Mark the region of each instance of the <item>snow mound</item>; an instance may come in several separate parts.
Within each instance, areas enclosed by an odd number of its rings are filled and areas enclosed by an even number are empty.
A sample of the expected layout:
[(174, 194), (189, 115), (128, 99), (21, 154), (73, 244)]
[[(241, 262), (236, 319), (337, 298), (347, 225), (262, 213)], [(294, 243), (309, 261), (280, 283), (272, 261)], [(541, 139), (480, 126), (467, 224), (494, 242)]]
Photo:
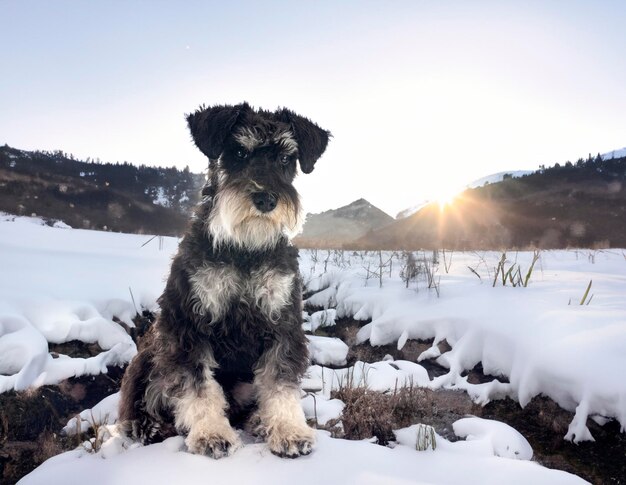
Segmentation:
[[(88, 312), (82, 314), (72, 303), (54, 301), (35, 304), (18, 312), (11, 312), (0, 304), (0, 375), (0, 392), (15, 390), (19, 391), (48, 384), (55, 384), (70, 377), (106, 373), (108, 366), (122, 365), (130, 361), (136, 352), (136, 346), (130, 337), (118, 324), (99, 315), (92, 307), (84, 306), (78, 307)], [(103, 350), (98, 355), (87, 358), (75, 358), (60, 354), (50, 355), (48, 342), (59, 343), (78, 340), (88, 343), (97, 342)]]
[(303, 328), (307, 331), (314, 332), (319, 328), (329, 327), (335, 325), (336, 315), (336, 309), (327, 309), (312, 313), (307, 319), (308, 325)]
[(339, 419), (345, 406), (341, 400), (337, 399), (332, 399), (326, 400), (322, 397), (316, 396), (313, 394), (308, 394), (301, 402), (306, 418), (316, 420), (318, 425), (326, 425), (330, 420)]
[(346, 359), (349, 349), (347, 345), (339, 338), (334, 338), (318, 336), (307, 335), (309, 352), (312, 361), (317, 364), (339, 366), (346, 364)]
[(118, 416), (118, 407), (120, 396), (119, 392), (106, 397), (92, 408), (83, 411), (74, 418), (70, 420), (62, 430), (63, 433), (70, 436), (80, 433), (84, 433), (97, 426), (107, 425), (111, 425), (117, 422)]
[(316, 365), (310, 366), (301, 386), (305, 389), (320, 389), (323, 395), (330, 396), (330, 392), (346, 386), (355, 387), (366, 387), (371, 390), (384, 392), (405, 386), (428, 386), (430, 381), (426, 369), (419, 364), (408, 361), (397, 360), (390, 362), (386, 361), (373, 363), (372, 364), (359, 361), (349, 368), (337, 369), (331, 369)]
[(524, 460), (529, 460), (533, 457), (533, 452), (532, 448), (526, 439), (512, 427), (506, 424), (501, 422), (474, 417), (460, 419), (453, 424), (453, 429), (456, 435), (469, 441), (486, 441), (491, 447), (495, 456)]

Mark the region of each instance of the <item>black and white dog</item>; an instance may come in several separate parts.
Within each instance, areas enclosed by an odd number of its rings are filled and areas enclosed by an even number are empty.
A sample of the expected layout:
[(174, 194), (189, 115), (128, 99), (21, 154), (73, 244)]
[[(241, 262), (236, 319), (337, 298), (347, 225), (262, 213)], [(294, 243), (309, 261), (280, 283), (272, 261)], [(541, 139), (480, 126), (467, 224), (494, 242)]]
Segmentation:
[(303, 173), (310, 173), (326, 148), (330, 134), (309, 120), (286, 109), (274, 111), (256, 110), (245, 104), (202, 108), (186, 117), (194, 142), (210, 161), (209, 182), (173, 261), (166, 287), (159, 301), (161, 311), (155, 323), (141, 343), (138, 355), (131, 361), (122, 384), (120, 410), (121, 429), (129, 437), (144, 443), (157, 442), (176, 433), (185, 434), (189, 452), (220, 458), (229, 455), (242, 444), (232, 425), (244, 415), (251, 428), (266, 438), (270, 451), (280, 456), (291, 458), (311, 453), (315, 432), (307, 425), (300, 403), (299, 382), (308, 365), (306, 340), (302, 330), (301, 284), (299, 280), (297, 249), (290, 245), (289, 238), (298, 232), (303, 221), (298, 194), (292, 184), (297, 172), (297, 161)]

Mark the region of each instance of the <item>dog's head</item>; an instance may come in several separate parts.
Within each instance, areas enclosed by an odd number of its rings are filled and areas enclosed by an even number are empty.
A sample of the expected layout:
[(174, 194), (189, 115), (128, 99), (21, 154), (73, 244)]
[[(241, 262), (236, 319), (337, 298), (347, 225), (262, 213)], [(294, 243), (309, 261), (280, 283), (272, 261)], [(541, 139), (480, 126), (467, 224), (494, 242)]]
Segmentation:
[(330, 133), (309, 120), (286, 109), (280, 109), (273, 112), (253, 109), (246, 103), (238, 105), (202, 108), (186, 117), (195, 144), (210, 159), (211, 167), (209, 193), (214, 196), (212, 209), (207, 224), (215, 245), (230, 244), (251, 249), (261, 249), (270, 247), (278, 241), (283, 234), (291, 237), (298, 233), (303, 222), (298, 194), (292, 184), (297, 172), (297, 163), (305, 174), (312, 172), (316, 162), (326, 149)]

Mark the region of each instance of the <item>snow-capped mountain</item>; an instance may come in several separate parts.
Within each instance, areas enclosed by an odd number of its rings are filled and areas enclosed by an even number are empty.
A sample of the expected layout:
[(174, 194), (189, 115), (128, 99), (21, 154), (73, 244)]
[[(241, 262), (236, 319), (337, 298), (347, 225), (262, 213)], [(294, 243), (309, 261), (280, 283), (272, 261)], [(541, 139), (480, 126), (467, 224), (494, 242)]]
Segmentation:
[(626, 157), (626, 147), (622, 147), (624, 148), (613, 150), (613, 151), (602, 154), (601, 155), (602, 159), (605, 160), (609, 160), (615, 158), (619, 158)]
[[(523, 170), (518, 170), (516, 171), (504, 171), (485, 176), (475, 180), (465, 185), (463, 189), (477, 188), (488, 184), (497, 183), (509, 177), (514, 178), (521, 177), (533, 173), (533, 171)], [(398, 220), (409, 217), (417, 212), (433, 201), (426, 199), (410, 207), (399, 212), (394, 219)]]
[(426, 199), (416, 204), (397, 213), (395, 219), (398, 220), (403, 219), (412, 215), (430, 203), (432, 201)]
[(466, 189), (481, 187), (488, 184), (497, 183), (502, 181), (506, 178), (516, 178), (533, 173), (535, 171), (529, 170), (518, 170), (516, 171), (505, 171), (496, 173), (486, 176), (477, 179), (470, 183), (465, 186)]

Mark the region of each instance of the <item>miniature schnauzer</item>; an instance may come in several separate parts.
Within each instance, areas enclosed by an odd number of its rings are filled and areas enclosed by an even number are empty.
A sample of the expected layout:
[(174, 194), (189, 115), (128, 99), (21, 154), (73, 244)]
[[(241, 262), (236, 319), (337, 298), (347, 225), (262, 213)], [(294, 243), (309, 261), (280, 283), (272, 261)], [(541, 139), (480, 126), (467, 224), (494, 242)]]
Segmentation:
[(310, 173), (326, 148), (330, 133), (309, 120), (285, 108), (275, 111), (255, 110), (245, 103), (234, 106), (203, 107), (186, 118), (195, 144), (209, 159), (209, 181), (172, 264), (164, 292), (158, 300), (161, 310), (157, 320), (141, 342), (138, 355), (132, 360), (123, 379), (119, 414), (122, 431), (129, 437), (145, 444), (160, 441), (177, 433), (186, 435), (186, 445), (190, 452), (218, 458), (229, 455), (242, 444), (233, 426), (245, 420), (249, 428), (265, 438), (271, 451), (278, 456), (293, 458), (311, 453), (315, 435), (306, 422), (300, 403), (299, 381), (308, 367), (307, 344), (302, 328), (301, 282), (299, 278), (297, 251), (288, 240), (300, 231), (303, 220), (298, 194), (292, 184), (297, 172), (297, 161), (303, 173)]

